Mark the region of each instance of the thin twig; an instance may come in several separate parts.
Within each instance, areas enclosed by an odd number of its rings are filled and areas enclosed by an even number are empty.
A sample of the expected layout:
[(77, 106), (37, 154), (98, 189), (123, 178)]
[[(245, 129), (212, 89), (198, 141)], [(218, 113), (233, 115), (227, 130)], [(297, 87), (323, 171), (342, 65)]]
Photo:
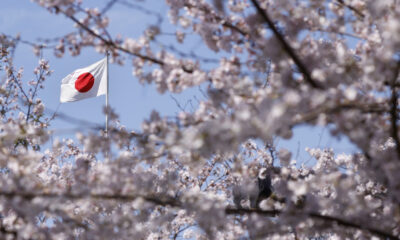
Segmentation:
[(183, 232), (189, 228), (194, 226), (190, 225), (186, 225), (188, 226), (185, 226), (181, 228), (177, 231), (175, 233), (173, 236), (173, 238), (174, 240), (178, 239), (179, 234)]
[(107, 11), (111, 9), (112, 7), (118, 0), (112, 0), (108, 2), (106, 6), (102, 9), (101, 14), (102, 15), (104, 15)]
[(34, 103), (34, 99), (36, 96), (38, 89), (39, 85), (41, 84), (41, 80), (45, 80), (44, 79), (45, 70), (43, 66), (40, 66), (41, 65), (40, 61), (42, 61), (43, 55), (43, 53), (41, 49), (40, 51), (39, 64), (40, 70), (39, 74), (37, 76), (36, 74), (37, 81), (35, 85), (29, 101), (28, 102), (28, 108), (26, 118), (26, 122), (28, 122), (31, 114), (31, 110), (32, 106)]
[(342, 103), (332, 106), (322, 106), (310, 111), (303, 114), (299, 117), (293, 120), (292, 126), (306, 122), (309, 122), (315, 120), (322, 114), (327, 113), (332, 114), (347, 110), (358, 110), (362, 112), (367, 114), (372, 113), (380, 114), (385, 113), (389, 113), (390, 109), (388, 105), (380, 103), (370, 103), (362, 104), (354, 102), (345, 102), (347, 103)]
[(367, 39), (362, 37), (355, 34), (344, 32), (331, 30), (329, 29), (318, 29), (320, 28), (313, 29), (309, 28), (311, 29), (307, 29), (311, 32), (318, 32), (322, 33), (333, 34), (345, 36), (353, 38), (360, 40), (362, 40), (366, 41)]
[(135, 4), (127, 1), (121, 0), (118, 3), (125, 6), (138, 11), (147, 15), (152, 15), (156, 17), (157, 19), (157, 25), (161, 25), (163, 21), (163, 19), (162, 15), (158, 12), (150, 10), (144, 7), (140, 4)]
[(223, 26), (232, 30), (235, 32), (239, 33), (244, 36), (248, 36), (249, 34), (244, 30), (230, 22), (230, 20), (226, 18), (224, 18), (216, 14), (215, 13), (212, 9), (205, 5), (201, 6), (199, 6), (199, 2), (197, 6), (194, 5), (186, 2), (184, 6), (190, 9), (191, 8), (197, 8), (197, 9), (202, 11), (208, 15), (214, 17), (214, 19), (222, 24)]
[(216, 63), (221, 62), (217, 59), (215, 59), (198, 56), (193, 52), (187, 53), (181, 51), (172, 45), (166, 45), (163, 43), (154, 39), (153, 41), (158, 44), (164, 48), (168, 49), (174, 52), (180, 56), (184, 58), (194, 58), (197, 60), (207, 63)]
[[(0, 33), (0, 37), (2, 35), (8, 38), (13, 40), (14, 41), (18, 41), (20, 43), (30, 46), (35, 47), (39, 47), (41, 49), (52, 49), (56, 46), (50, 45), (50, 46), (46, 44), (40, 43), (39, 44), (37, 43), (32, 42), (25, 39), (23, 39), (20, 37), (17, 38), (6, 34), (4, 33)], [(37, 41), (43, 41), (45, 42), (46, 40), (37, 39), (39, 40)]]

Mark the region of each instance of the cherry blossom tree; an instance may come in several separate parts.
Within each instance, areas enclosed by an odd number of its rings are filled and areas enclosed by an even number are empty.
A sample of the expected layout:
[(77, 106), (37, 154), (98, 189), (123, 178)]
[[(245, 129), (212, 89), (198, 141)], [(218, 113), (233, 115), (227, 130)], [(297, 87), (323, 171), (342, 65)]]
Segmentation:
[[(133, 11), (152, 12), (142, 7), (140, 1), (111, 0), (102, 8), (84, 8), (80, 0), (33, 0), (52, 14), (67, 17), (77, 30), (51, 40), (33, 42), (1, 33), (0, 70), (3, 77), (0, 90), (0, 239), (400, 239), (400, 149), (398, 99), (400, 60), (400, 3), (396, 0), (326, 0), (226, 0), (165, 0), (169, 7), (168, 19), (175, 27), (175, 41), (169, 47), (158, 39), (166, 32), (157, 25), (149, 26), (142, 36), (111, 35), (107, 25), (114, 20), (107, 17), (115, 4), (124, 4)], [(107, 136), (100, 127), (92, 134), (78, 133), (76, 140), (56, 141), (46, 150), (51, 133), (49, 126), (54, 118), (64, 116), (46, 114), (44, 105), (38, 96), (52, 72), (50, 63), (41, 56), (44, 48), (51, 48), (60, 59), (66, 54), (79, 55), (83, 48), (93, 48), (101, 54), (110, 51), (113, 64), (132, 65), (134, 78), (144, 84), (154, 85), (161, 94), (167, 92), (176, 93), (201, 86), (204, 90), (204, 98), (190, 111), (182, 111), (173, 117), (163, 116), (155, 111), (143, 122), (141, 130), (134, 132), (119, 124), (111, 108), (106, 110), (114, 121)], [(276, 149), (274, 138), (291, 139), (294, 128), (301, 125), (330, 127), (332, 136), (346, 136), (359, 150), (353, 154), (337, 154), (334, 149), (306, 149), (317, 162), (313, 165), (296, 165), (291, 152), (285, 148)], [(34, 71), (35, 80), (25, 84), (23, 70), (13, 65), (14, 52), (19, 43), (30, 44), (41, 60)], [(260, 172), (268, 173), (272, 186), (272, 195), (254, 205), (249, 196), (258, 189), (257, 178)], [(207, 58), (180, 49), (191, 35), (201, 39), (201, 43), (219, 57)], [(108, 160), (103, 158), (111, 148), (114, 154)], [(152, 14), (156, 19), (165, 17)]]

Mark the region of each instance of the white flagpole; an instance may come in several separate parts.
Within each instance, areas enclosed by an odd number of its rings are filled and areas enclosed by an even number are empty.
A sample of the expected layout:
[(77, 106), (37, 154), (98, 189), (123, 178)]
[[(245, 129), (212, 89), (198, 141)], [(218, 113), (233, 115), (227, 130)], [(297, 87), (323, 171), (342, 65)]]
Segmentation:
[[(105, 118), (106, 123), (105, 130), (107, 140), (109, 140), (108, 125), (108, 117), (109, 111), (108, 107), (109, 103), (109, 52), (107, 49), (106, 54), (106, 59), (107, 63), (106, 67), (107, 73), (106, 93), (106, 114)], [(109, 160), (109, 143), (107, 146), (108, 149), (106, 151), (106, 160)]]

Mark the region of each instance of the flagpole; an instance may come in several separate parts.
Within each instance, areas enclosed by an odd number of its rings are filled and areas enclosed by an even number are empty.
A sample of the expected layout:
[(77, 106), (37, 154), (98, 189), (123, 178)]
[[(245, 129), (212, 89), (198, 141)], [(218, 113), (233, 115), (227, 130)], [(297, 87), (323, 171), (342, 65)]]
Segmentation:
[[(109, 103), (109, 52), (110, 51), (106, 50), (106, 59), (107, 63), (106, 67), (107, 73), (106, 90), (106, 112), (105, 121), (106, 123), (105, 130), (107, 141), (109, 140), (108, 125), (108, 117), (109, 111), (108, 107)], [(109, 143), (107, 144), (106, 155), (106, 160), (109, 160)]]

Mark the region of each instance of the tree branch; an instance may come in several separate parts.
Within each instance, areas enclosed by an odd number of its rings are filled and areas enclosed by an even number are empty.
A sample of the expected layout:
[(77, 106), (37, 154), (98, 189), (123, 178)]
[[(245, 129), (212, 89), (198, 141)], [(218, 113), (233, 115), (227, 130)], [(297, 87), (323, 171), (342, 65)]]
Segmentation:
[[(74, 22), (80, 27), (91, 35), (97, 38), (102, 41), (105, 45), (111, 48), (113, 48), (132, 55), (159, 65), (161, 66), (165, 65), (165, 61), (164, 63), (163, 61), (149, 56), (143, 55), (139, 53), (132, 52), (120, 46), (115, 44), (112, 40), (108, 40), (99, 34), (98, 34), (88, 27), (83, 24), (77, 19), (73, 16), (70, 16), (63, 12), (60, 8), (56, 7), (54, 8), (59, 12), (63, 13), (63, 14)], [(182, 70), (188, 73), (192, 73), (194, 71), (182, 67)]]
[(347, 4), (342, 0), (336, 0), (338, 3), (346, 7), (352, 11), (362, 19), (366, 16), (365, 15), (357, 9), (354, 7), (348, 4)]
[(305, 65), (300, 59), (297, 55), (294, 50), (285, 39), (283, 35), (279, 32), (272, 21), (269, 17), (267, 13), (261, 7), (257, 1), (258, 0), (251, 0), (257, 11), (259, 15), (261, 15), (264, 20), (268, 25), (275, 35), (280, 43), (281, 43), (282, 47), (292, 59), (303, 75), (305, 79), (305, 81), (309, 83), (313, 88), (322, 89), (324, 88), (311, 77), (311, 74)]
[(112, 1), (108, 2), (106, 6), (102, 9), (101, 14), (104, 14), (113, 7), (113, 5), (119, 0), (110, 0)]
[(221, 22), (223, 23), (221, 23), (224, 27), (229, 28), (234, 31), (239, 33), (244, 36), (248, 36), (248, 33), (244, 30), (237, 26), (236, 26), (227, 19), (220, 16), (214, 13), (214, 12), (211, 8), (207, 8), (207, 6), (196, 6), (189, 3), (184, 3), (185, 7), (190, 8), (196, 8), (204, 12), (209, 15), (212, 15), (215, 19), (216, 20)]
[(397, 112), (398, 106), (398, 95), (397, 93), (395, 84), (399, 74), (400, 68), (400, 61), (398, 61), (397, 65), (395, 70), (394, 77), (391, 84), (391, 107), (390, 111), (391, 119), (391, 135), (394, 140), (396, 144), (396, 149), (398, 158), (400, 159), (400, 140), (398, 132), (397, 123), (399, 119), (398, 118)]
[(309, 122), (315, 120), (321, 114), (325, 113), (332, 114), (340, 112), (346, 110), (359, 110), (365, 114), (372, 113), (380, 114), (387, 113), (390, 111), (389, 105), (384, 104), (380, 103), (374, 103), (360, 104), (356, 102), (348, 102), (332, 106), (322, 106), (310, 111), (303, 114), (300, 117), (293, 120), (292, 126), (306, 122)]
[[(358, 224), (353, 221), (341, 219), (333, 216), (322, 215), (319, 213), (314, 213), (312, 212), (307, 214), (309, 217), (327, 222), (332, 224), (336, 224), (344, 227), (353, 228), (361, 230), (366, 230), (373, 234), (381, 237), (387, 239), (399, 240), (400, 238), (392, 234), (373, 227), (366, 226)], [(250, 209), (239, 209), (227, 207), (225, 211), (226, 215), (233, 215), (237, 214), (241, 215), (250, 214), (257, 214), (266, 216), (273, 217), (283, 214), (284, 212), (277, 210), (272, 210)]]
[(49, 198), (72, 199), (83, 199), (88, 198), (100, 200), (114, 200), (126, 202), (127, 201), (133, 201), (140, 198), (158, 205), (178, 207), (181, 206), (181, 203), (171, 197), (161, 196), (151, 195), (153, 196), (138, 195), (110, 194), (100, 194), (92, 193), (84, 194), (62, 193), (38, 193), (24, 192), (4, 191), (0, 191), (0, 196), (8, 198), (20, 197), (27, 200), (31, 200), (38, 197), (41, 198)]
[(34, 100), (37, 94), (38, 88), (40, 85), (42, 80), (44, 80), (45, 71), (44, 66), (41, 66), (42, 57), (42, 51), (40, 51), (39, 63), (39, 67), (40, 69), (39, 74), (36, 74), (36, 77), (37, 81), (34, 87), (34, 89), (31, 95), (30, 100), (28, 100), (28, 108), (26, 118), (26, 122), (28, 122), (31, 114), (31, 110), (34, 103)]
[(69, 18), (83, 29), (93, 36), (99, 39), (103, 42), (108, 46), (122, 51), (126, 53), (131, 54), (138, 57), (151, 62), (155, 63), (159, 65), (165, 65), (163, 64), (165, 63), (160, 60), (147, 56), (137, 53), (132, 52), (115, 44), (113, 41), (107, 40), (105, 38), (100, 35), (96, 33), (91, 29), (83, 24), (77, 19), (73, 16), (69, 16), (60, 10), (57, 11), (59, 11)]
[[(90, 193), (86, 194), (58, 193), (43, 193), (15, 192), (10, 192), (0, 191), (0, 196), (8, 198), (20, 197), (29, 200), (38, 197), (49, 198), (72, 199), (80, 199), (89, 198), (103, 200), (132, 201), (141, 198), (156, 205), (176, 207), (182, 207), (183, 205), (180, 201), (175, 198), (163, 196), (150, 195), (152, 196), (139, 195), (106, 194), (100, 194)], [(305, 212), (309, 217), (327, 222), (332, 224), (336, 224), (344, 227), (353, 228), (361, 230), (366, 230), (375, 235), (388, 239), (400, 240), (399, 237), (392, 234), (373, 227), (362, 225), (349, 220), (342, 219), (334, 216), (323, 215), (315, 212)], [(277, 217), (285, 212), (278, 210), (244, 209), (245, 208), (237, 209), (229, 206), (225, 208), (225, 214), (230, 215), (236, 215), (257, 214), (270, 217)]]

